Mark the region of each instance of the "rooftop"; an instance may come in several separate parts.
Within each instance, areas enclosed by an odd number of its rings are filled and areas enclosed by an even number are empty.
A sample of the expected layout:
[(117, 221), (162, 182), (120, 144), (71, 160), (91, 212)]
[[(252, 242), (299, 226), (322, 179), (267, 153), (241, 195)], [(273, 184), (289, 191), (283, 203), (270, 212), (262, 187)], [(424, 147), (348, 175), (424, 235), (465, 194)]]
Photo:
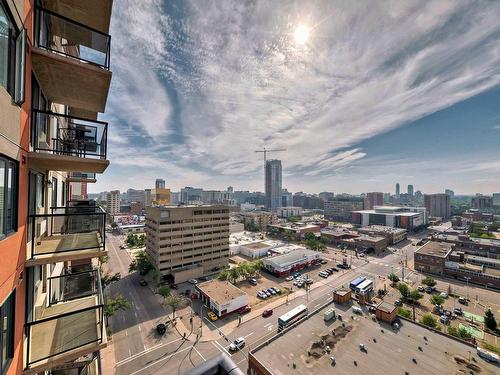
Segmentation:
[[(470, 373), (467, 368), (469, 352), (474, 359), (474, 365), (479, 367), (478, 373), (487, 374), (497, 373), (498, 368), (478, 357), (474, 349), (467, 345), (404, 320), (398, 332), (394, 331), (388, 324), (375, 322), (365, 317), (348, 318), (351, 314), (349, 309), (336, 304), (335, 309), (346, 318), (342, 320), (324, 322), (323, 313), (333, 305), (330, 304), (294, 327), (275, 336), (252, 350), (249, 359), (250, 364), (256, 360), (271, 373), (276, 375), (301, 374), (328, 375), (333, 373), (344, 374), (406, 374), (443, 374)], [(336, 366), (332, 367), (330, 357), (336, 357)], [(326, 344), (332, 349), (328, 355), (324, 350)], [(367, 350), (362, 352), (359, 347), (362, 342)], [(330, 334), (334, 329), (335, 335)]]
[(299, 260), (309, 256), (315, 256), (315, 255), (319, 257), (322, 253), (315, 251), (303, 248), (302, 249), (298, 249), (282, 255), (279, 255), (264, 259), (264, 262), (269, 263), (273, 263), (279, 265), (285, 265), (289, 263), (293, 263), (299, 261)]
[(221, 281), (217, 279), (213, 279), (199, 284), (197, 286), (198, 289), (205, 294), (213, 301), (220, 306), (228, 303), (232, 300), (239, 297), (246, 295), (246, 293), (229, 282), (227, 281)]
[(391, 227), (379, 225), (372, 225), (361, 228), (360, 229), (366, 232), (367, 231), (379, 232), (390, 233), (399, 233), (406, 232), (406, 229), (400, 228)]
[(344, 296), (352, 291), (348, 290), (349, 289), (338, 289), (340, 290), (337, 290), (336, 289), (335, 294), (342, 296)]
[(453, 245), (449, 243), (434, 241), (429, 241), (421, 247), (414, 252), (420, 254), (436, 256), (444, 258), (452, 251)]
[(377, 309), (390, 314), (391, 313), (395, 310), (398, 309), (396, 308), (398, 307), (393, 304), (383, 301), (377, 307)]

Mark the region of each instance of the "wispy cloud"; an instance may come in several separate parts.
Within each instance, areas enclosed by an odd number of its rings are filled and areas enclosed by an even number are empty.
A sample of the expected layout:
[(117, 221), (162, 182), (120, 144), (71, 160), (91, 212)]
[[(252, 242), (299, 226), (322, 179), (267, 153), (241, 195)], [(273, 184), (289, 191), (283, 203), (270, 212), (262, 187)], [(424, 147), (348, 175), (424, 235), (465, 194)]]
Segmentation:
[[(419, 1), (391, 2), (369, 2), (370, 12), (364, 2), (301, 1), (277, 2), (261, 1), (189, 1), (164, 4), (158, 0), (116, 2), (112, 21), (114, 74), (108, 116), (118, 122), (110, 131), (124, 131), (133, 157), (126, 159), (133, 165), (140, 163), (146, 168), (167, 163), (181, 175), (217, 176), (254, 175), (262, 166), (261, 158), (253, 151), (263, 146), (287, 148), (287, 152), (278, 154), (288, 174), (329, 175), (359, 163), (369, 152), (356, 146), (360, 142), (478, 94), (500, 83), (500, 23), (500, 2), (486, 2), (478, 4), (444, 1), (423, 4)], [(311, 38), (305, 45), (298, 45), (293, 38), (294, 30), (303, 23), (311, 27)], [(111, 163), (125, 165), (116, 151)], [(119, 145), (126, 145), (119, 135), (114, 141)], [(173, 136), (178, 133), (183, 134), (179, 140)]]

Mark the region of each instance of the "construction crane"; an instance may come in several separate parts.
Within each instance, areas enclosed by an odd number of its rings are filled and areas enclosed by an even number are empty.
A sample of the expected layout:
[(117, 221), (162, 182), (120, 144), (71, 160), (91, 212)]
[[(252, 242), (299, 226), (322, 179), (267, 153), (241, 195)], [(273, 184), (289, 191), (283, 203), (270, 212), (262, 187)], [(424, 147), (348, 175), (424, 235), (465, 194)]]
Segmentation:
[(265, 147), (261, 150), (255, 150), (256, 153), (263, 153), (264, 169), (266, 165), (267, 155), (268, 152), (279, 152), (286, 151), (286, 149), (266, 149)]

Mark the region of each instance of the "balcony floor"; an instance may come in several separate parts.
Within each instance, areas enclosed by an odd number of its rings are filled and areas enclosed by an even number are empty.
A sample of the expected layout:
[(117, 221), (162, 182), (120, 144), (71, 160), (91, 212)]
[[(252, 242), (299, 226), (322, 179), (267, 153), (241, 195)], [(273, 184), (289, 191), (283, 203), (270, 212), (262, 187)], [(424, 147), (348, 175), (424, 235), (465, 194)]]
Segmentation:
[[(102, 256), (106, 253), (103, 248), (97, 232), (80, 233), (46, 237), (39, 239), (40, 244), (35, 244), (33, 258), (28, 260), (27, 263), (30, 266), (70, 260), (83, 259)], [(81, 249), (88, 248), (84, 250), (71, 250), (74, 249)]]
[(28, 156), (31, 165), (38, 168), (55, 171), (78, 172), (99, 173), (103, 173), (109, 165), (109, 160), (104, 159), (90, 158), (74, 156), (52, 154), (48, 152), (30, 152)]
[[(53, 361), (62, 362), (68, 361), (90, 352), (97, 350), (105, 344), (105, 334), (103, 331), (103, 343), (96, 342), (88, 343), (97, 340), (100, 334), (99, 318), (99, 309), (94, 309), (80, 312), (37, 324), (35, 324), (31, 327), (30, 356), (30, 361), (39, 360), (56, 353), (66, 352), (32, 365), (33, 370), (39, 366), (45, 366)], [(93, 306), (97, 306), (98, 300), (96, 296), (90, 296), (78, 300), (60, 303), (47, 307), (39, 319), (41, 319)]]

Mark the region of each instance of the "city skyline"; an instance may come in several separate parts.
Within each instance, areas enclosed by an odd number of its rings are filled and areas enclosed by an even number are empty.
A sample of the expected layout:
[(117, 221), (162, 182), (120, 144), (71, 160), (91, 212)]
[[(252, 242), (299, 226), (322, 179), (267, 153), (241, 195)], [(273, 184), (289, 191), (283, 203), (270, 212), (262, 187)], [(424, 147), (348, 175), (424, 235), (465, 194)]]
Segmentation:
[[(362, 4), (290, 2), (275, 9), (271, 3), (257, 2), (245, 5), (215, 7), (209, 2), (150, 2), (140, 4), (124, 1), (115, 4), (112, 21), (114, 72), (107, 114), (101, 117), (114, 125), (116, 131), (109, 135), (111, 168), (90, 191), (145, 187), (142, 181), (164, 176), (170, 188), (177, 190), (182, 186), (207, 186), (216, 188), (239, 184), (251, 190), (263, 190), (262, 160), (252, 151), (264, 147), (288, 149), (278, 157), (283, 161), (283, 185), (293, 191), (331, 191), (360, 192), (367, 182), (373, 191), (392, 191), (393, 181), (416, 184), (421, 191), (438, 192), (449, 185), (459, 194), (487, 193), (500, 190), (500, 180), (491, 177), (500, 172), (498, 140), (500, 135), (499, 76), (495, 70), (499, 63), (498, 45), (492, 43), (499, 30), (500, 3), (490, 3), (480, 9), (466, 4), (430, 3), (423, 7), (407, 2), (397, 5), (373, 4), (371, 13), (361, 12)], [(294, 26), (309, 26), (309, 39), (296, 38)], [(355, 19), (365, 27), (355, 27)], [(360, 47), (353, 49), (351, 39)], [(231, 30), (219, 26), (231, 24)]]

